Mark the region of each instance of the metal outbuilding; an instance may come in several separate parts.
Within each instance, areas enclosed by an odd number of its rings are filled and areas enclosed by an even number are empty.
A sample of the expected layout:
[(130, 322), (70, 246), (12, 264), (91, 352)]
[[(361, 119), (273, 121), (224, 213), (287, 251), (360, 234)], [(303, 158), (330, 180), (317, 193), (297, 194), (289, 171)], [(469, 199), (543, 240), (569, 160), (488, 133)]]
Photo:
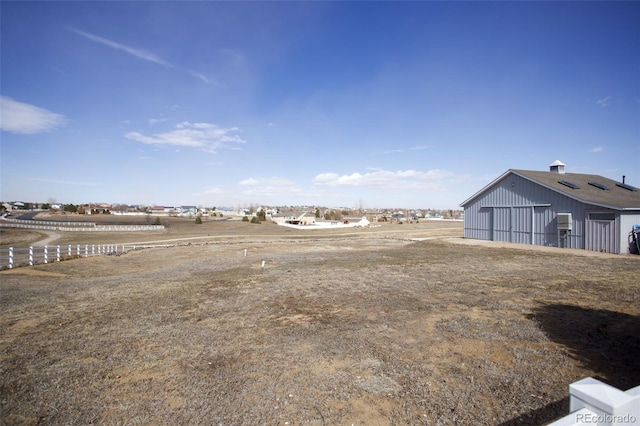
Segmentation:
[(613, 253), (627, 253), (629, 249), (628, 236), (634, 224), (640, 223), (640, 190), (625, 183), (617, 181), (597, 175), (572, 173), (565, 173), (563, 163), (556, 161), (550, 165), (550, 171), (537, 171), (510, 169), (461, 204), (464, 209), (464, 237), (466, 238), (548, 246), (576, 248)]

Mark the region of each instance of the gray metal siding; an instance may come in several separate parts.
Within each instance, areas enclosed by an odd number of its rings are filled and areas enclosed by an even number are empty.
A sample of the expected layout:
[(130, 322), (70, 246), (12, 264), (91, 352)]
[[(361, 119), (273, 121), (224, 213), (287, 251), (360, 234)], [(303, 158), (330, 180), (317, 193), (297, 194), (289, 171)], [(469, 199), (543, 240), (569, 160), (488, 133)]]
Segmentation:
[(535, 207), (534, 224), (534, 245), (553, 246), (557, 245), (557, 230), (553, 229), (548, 225), (554, 220), (555, 214), (551, 207)]
[[(556, 217), (557, 213), (572, 212), (573, 228), (567, 240), (567, 245), (574, 248), (584, 248), (585, 210), (584, 204), (516, 175), (510, 173), (464, 207), (465, 220), (464, 237), (469, 238), (531, 244), (532, 238), (535, 245), (559, 246)], [(535, 207), (537, 205), (551, 205)], [(533, 237), (531, 233), (533, 223)]]
[[(615, 253), (628, 253), (628, 235), (633, 224), (640, 223), (640, 213), (636, 210), (628, 212), (608, 209), (583, 203), (512, 173), (508, 174), (488, 188), (474, 199), (464, 206), (464, 234), (465, 238), (510, 242), (514, 243), (576, 248)], [(565, 236), (557, 232), (557, 213), (572, 213), (572, 231)], [(614, 212), (614, 221), (589, 220), (589, 214), (595, 212)]]
[(530, 207), (514, 207), (511, 211), (512, 224), (511, 225), (512, 230), (511, 241), (520, 244), (531, 244), (532, 216), (532, 212)]
[(620, 234), (618, 230), (619, 226), (619, 215), (616, 215), (616, 219), (611, 221), (591, 220), (587, 219), (585, 223), (586, 223), (585, 235), (587, 236), (586, 240), (585, 249), (592, 251), (597, 251), (611, 253), (619, 253), (620, 243)]

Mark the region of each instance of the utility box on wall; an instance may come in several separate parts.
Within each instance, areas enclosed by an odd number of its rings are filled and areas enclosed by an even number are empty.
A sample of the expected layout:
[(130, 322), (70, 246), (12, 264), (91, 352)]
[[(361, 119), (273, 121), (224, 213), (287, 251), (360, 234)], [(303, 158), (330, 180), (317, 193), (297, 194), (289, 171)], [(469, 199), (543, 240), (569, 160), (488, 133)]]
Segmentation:
[(564, 230), (571, 231), (572, 229), (572, 214), (570, 213), (558, 213), (557, 216), (557, 229), (560, 230)]

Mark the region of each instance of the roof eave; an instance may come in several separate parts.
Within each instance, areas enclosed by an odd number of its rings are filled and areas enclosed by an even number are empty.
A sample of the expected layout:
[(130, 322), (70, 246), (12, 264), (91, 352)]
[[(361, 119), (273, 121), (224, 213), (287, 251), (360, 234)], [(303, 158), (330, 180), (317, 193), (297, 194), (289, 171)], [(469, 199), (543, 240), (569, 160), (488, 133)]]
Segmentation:
[(460, 204), (461, 208), (468, 204), (473, 200), (483, 193), (489, 188), (501, 180), (508, 175), (508, 174), (513, 172), (513, 169), (510, 169), (505, 172), (478, 191), (473, 195), (469, 198)]

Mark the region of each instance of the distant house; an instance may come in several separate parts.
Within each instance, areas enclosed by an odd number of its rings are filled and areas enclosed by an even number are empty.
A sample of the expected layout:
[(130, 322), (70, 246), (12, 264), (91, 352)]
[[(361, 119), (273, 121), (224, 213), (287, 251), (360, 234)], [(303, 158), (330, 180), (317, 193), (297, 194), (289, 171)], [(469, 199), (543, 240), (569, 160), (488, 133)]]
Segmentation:
[(550, 171), (508, 170), (461, 204), (464, 209), (464, 237), (468, 238), (526, 244), (574, 248), (613, 253), (628, 253), (628, 237), (633, 225), (640, 222), (640, 190), (625, 183), (617, 181), (597, 175), (572, 173), (565, 173), (563, 163), (557, 161), (550, 165)]
[(278, 224), (303, 225), (312, 225), (316, 223), (315, 213), (304, 212), (288, 211), (284, 211), (271, 216), (272, 221)]
[[(104, 203), (98, 204), (92, 204), (87, 205), (84, 211), (86, 215), (99, 214), (110, 214), (112, 209), (112, 205)], [(60, 209), (62, 206), (56, 204), (52, 204), (49, 208), (56, 210)]]
[(181, 206), (179, 209), (181, 215), (186, 216), (194, 215), (196, 214), (198, 210), (196, 206)]

